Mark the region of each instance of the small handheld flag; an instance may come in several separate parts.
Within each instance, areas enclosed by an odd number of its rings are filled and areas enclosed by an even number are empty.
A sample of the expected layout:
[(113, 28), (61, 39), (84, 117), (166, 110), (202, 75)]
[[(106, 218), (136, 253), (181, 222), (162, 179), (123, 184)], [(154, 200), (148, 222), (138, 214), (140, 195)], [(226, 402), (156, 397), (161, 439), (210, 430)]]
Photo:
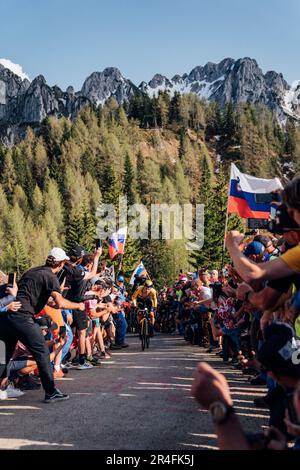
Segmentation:
[(113, 233), (109, 239), (109, 255), (111, 259), (113, 259), (119, 254), (123, 255), (124, 253), (125, 245), (127, 234), (127, 227), (124, 227)]
[(134, 283), (135, 277), (136, 275), (139, 276), (143, 275), (148, 277), (148, 273), (143, 264), (141, 261), (134, 271), (129, 282), (129, 285), (133, 285)]

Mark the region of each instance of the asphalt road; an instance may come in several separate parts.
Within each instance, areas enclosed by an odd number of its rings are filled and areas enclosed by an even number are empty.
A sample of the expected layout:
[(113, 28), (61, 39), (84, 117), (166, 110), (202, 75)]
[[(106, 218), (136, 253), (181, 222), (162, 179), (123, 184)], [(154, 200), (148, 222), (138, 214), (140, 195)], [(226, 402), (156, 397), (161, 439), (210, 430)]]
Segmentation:
[(70, 400), (53, 404), (42, 404), (43, 391), (32, 391), (19, 398), (0, 402), (0, 449), (58, 449), (153, 450), (183, 450), (216, 449), (216, 441), (209, 413), (200, 409), (190, 394), (193, 371), (198, 361), (206, 360), (219, 370), (225, 374), (230, 384), (236, 408), (244, 429), (248, 432), (257, 432), (269, 422), (267, 410), (254, 408), (252, 401), (254, 396), (263, 396), (265, 388), (257, 386), (249, 386), (247, 377), (227, 366), (214, 355), (208, 354), (201, 348), (189, 345), (180, 336), (159, 335), (152, 339), (149, 351), (142, 353), (138, 337), (128, 337), (129, 348), (115, 352), (111, 360), (103, 361), (103, 366), (84, 371), (71, 370), (67, 378), (57, 381), (57, 387), (70, 394)]

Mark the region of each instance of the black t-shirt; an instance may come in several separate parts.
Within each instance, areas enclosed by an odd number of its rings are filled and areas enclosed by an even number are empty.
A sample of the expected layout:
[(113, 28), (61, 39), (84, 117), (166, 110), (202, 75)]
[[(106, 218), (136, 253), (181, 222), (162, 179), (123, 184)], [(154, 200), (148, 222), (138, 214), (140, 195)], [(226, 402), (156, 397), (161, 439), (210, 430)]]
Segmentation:
[(82, 302), (87, 288), (88, 281), (84, 279), (86, 272), (83, 268), (78, 266), (74, 266), (70, 264), (65, 264), (64, 269), (66, 273), (67, 277), (65, 286), (69, 288), (66, 291), (65, 298), (73, 302)]
[(44, 266), (30, 269), (23, 275), (18, 283), (18, 291), (16, 300), (21, 302), (22, 306), (19, 312), (29, 313), (34, 315), (40, 312), (46, 304), (53, 291), (61, 293), (60, 286), (57, 276), (52, 271), (50, 267)]

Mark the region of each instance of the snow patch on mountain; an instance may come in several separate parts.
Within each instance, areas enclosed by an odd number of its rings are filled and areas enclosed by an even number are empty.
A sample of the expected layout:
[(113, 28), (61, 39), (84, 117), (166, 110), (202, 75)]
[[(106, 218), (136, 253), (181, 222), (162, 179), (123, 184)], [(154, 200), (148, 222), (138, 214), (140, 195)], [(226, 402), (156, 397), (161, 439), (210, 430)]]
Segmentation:
[(9, 59), (1, 58), (0, 60), (0, 64), (4, 66), (5, 68), (10, 70), (11, 71), (16, 75), (20, 77), (22, 80), (27, 79), (29, 82), (30, 80), (30, 79), (28, 75), (24, 72), (21, 65), (13, 63)]
[(299, 119), (300, 115), (300, 80), (299, 80), (292, 82), (291, 88), (287, 91), (286, 92), (283, 98), (283, 103), (282, 107), (285, 112), (290, 115)]

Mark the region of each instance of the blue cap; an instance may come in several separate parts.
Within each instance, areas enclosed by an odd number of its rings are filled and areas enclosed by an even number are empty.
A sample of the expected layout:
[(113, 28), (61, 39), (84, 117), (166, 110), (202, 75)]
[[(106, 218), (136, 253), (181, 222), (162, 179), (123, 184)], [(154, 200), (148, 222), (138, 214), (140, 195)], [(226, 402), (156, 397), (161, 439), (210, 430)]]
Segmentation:
[(120, 282), (124, 282), (125, 280), (123, 276), (121, 275), (120, 274), (117, 278), (118, 281)]
[(263, 244), (257, 241), (253, 241), (249, 243), (243, 252), (246, 257), (248, 257), (252, 255), (261, 255), (265, 250), (265, 248)]

